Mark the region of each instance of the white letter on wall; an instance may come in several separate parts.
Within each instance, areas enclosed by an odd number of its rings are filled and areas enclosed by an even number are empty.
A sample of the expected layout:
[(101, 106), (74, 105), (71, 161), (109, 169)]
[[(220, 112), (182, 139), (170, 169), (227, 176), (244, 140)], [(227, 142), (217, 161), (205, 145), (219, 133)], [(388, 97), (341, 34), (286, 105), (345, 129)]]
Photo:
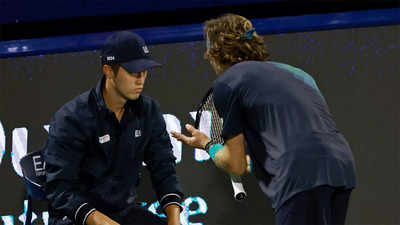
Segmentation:
[(176, 164), (177, 164), (181, 161), (182, 155), (182, 142), (181, 142), (176, 139), (172, 137), (170, 131), (182, 132), (181, 131), (181, 124), (179, 120), (176, 116), (169, 114), (164, 114), (163, 116), (166, 123), (166, 128), (169, 134), (172, 146), (173, 146), (173, 153), (176, 158)]
[(0, 164), (1, 164), (3, 156), (4, 156), (5, 152), (6, 141), (5, 132), (4, 128), (1, 121), (0, 122)]
[(23, 127), (21, 128), (15, 128), (12, 133), (12, 163), (15, 171), (18, 175), (22, 177), (22, 170), (21, 170), (19, 162), (21, 158), (27, 154), (27, 138), (28, 132), (27, 128)]

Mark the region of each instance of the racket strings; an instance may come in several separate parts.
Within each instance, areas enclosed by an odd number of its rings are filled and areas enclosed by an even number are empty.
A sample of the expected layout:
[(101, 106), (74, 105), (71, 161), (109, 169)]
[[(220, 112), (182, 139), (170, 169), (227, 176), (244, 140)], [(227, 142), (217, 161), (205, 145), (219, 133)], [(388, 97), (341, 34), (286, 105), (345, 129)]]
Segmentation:
[(202, 111), (209, 111), (211, 114), (211, 129), (210, 136), (211, 138), (214, 142), (223, 144), (224, 142), (223, 138), (221, 136), (223, 125), (222, 118), (219, 116), (214, 104), (213, 95), (211, 92), (202, 106)]

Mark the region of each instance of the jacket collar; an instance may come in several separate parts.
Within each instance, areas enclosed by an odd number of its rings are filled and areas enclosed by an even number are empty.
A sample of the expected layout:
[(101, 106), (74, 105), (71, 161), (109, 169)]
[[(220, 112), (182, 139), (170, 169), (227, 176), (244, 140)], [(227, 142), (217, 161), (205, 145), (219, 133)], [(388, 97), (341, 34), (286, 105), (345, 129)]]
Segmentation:
[(101, 79), (98, 81), (94, 90), (96, 104), (99, 111), (107, 110), (111, 112), (112, 111), (108, 109), (105, 103), (105, 101), (102, 92), (102, 88), (104, 87), (105, 81), (105, 75), (103, 75)]

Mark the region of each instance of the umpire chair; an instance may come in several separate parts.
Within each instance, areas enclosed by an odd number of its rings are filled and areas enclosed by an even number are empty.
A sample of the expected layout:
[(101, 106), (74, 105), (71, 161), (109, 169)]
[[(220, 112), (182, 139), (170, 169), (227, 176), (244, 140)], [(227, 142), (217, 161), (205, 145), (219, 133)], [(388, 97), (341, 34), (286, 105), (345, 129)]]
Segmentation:
[(21, 158), (20, 163), (27, 192), (28, 196), (28, 200), (26, 218), (24, 225), (31, 225), (32, 215), (32, 203), (33, 199), (46, 200), (45, 189), (46, 176), (45, 171), (45, 167), (46, 165), (43, 158), (43, 150), (45, 149), (41, 149), (30, 153)]

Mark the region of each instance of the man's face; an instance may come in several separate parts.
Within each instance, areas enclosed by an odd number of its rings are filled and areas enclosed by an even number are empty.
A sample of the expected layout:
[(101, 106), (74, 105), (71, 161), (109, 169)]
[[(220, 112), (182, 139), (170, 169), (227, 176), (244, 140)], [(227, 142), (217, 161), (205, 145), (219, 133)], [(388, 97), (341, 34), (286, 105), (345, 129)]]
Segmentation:
[(117, 93), (122, 97), (127, 100), (133, 100), (138, 99), (143, 89), (147, 74), (149, 72), (145, 71), (137, 73), (133, 72), (134, 73), (130, 73), (121, 66), (118, 71), (118, 74), (114, 74), (112, 81), (114, 87)]

